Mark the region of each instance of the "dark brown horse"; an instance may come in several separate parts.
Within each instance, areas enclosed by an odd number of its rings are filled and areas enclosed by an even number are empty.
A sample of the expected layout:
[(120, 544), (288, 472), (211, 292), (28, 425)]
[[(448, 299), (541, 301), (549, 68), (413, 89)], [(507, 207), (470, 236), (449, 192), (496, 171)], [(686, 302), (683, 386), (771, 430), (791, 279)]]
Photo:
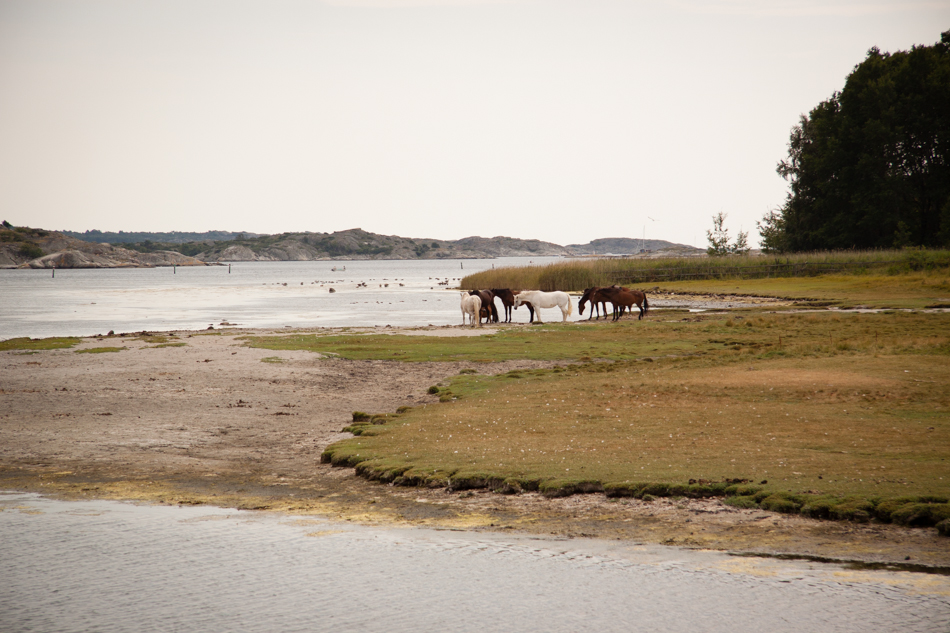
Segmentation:
[(632, 310), (632, 305), (637, 305), (639, 309), (639, 313), (638, 320), (643, 318), (649, 308), (646, 294), (638, 290), (632, 290), (614, 285), (609, 287), (600, 289), (598, 293), (593, 293), (595, 297), (602, 297), (614, 305), (613, 319), (614, 321), (618, 320), (622, 315), (625, 308)]
[(605, 318), (607, 317), (606, 303), (607, 301), (600, 292), (604, 288), (598, 287), (592, 287), (585, 290), (579, 302), (579, 313), (583, 315), (586, 303), (591, 302), (591, 308), (589, 320), (593, 319), (595, 310), (597, 311), (599, 321), (601, 310)]
[(499, 322), (498, 312), (494, 302), (495, 294), (490, 290), (470, 290), (469, 294), (480, 298), (482, 302), (482, 308), (485, 312), (486, 322)]
[(510, 289), (504, 288), (506, 289), (490, 289), (494, 296), (501, 300), (505, 311), (505, 323), (511, 322), (512, 310), (514, 303), (514, 294)]

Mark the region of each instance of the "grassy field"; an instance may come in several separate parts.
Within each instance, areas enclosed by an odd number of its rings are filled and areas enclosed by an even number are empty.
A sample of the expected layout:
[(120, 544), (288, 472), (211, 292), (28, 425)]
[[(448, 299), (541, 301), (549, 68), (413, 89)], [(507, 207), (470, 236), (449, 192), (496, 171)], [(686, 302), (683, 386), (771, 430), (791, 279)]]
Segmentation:
[[(501, 491), (540, 490), (549, 496), (601, 490), (615, 496), (675, 495), (688, 496), (727, 495), (728, 503), (828, 517), (893, 520), (930, 526), (950, 513), (950, 315), (918, 313), (836, 314), (832, 312), (763, 314), (752, 312), (742, 315), (689, 315), (612, 325), (561, 324), (505, 330), (493, 336), (458, 339), (412, 336), (289, 336), (248, 340), (251, 345), (280, 349), (306, 349), (353, 358), (472, 361), (472, 369), (437, 389), (443, 403), (382, 416), (363, 416), (349, 428), (360, 435), (329, 447), (323, 459), (356, 468), (363, 476), (402, 484), (493, 488)], [(478, 362), (513, 358), (570, 361), (550, 369), (514, 372), (494, 377), (478, 374)]]

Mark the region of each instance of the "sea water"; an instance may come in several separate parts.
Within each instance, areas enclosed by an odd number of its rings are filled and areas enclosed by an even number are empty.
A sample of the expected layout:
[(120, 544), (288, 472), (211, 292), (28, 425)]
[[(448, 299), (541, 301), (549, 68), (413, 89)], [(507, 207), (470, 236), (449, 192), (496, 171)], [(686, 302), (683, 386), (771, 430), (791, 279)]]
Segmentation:
[[(304, 327), (460, 325), (459, 293), (454, 290), (465, 275), (497, 267), (542, 265), (560, 259), (555, 257), (457, 260), (398, 260), (287, 262), (237, 262), (220, 266), (101, 269), (34, 270), (28, 269), (0, 270), (0, 340), (16, 337), (85, 336), (108, 333), (204, 329), (230, 323), (249, 328)], [(558, 310), (546, 312), (545, 320), (562, 320)], [(525, 322), (529, 319), (526, 308), (515, 313)], [(576, 305), (572, 319), (578, 319)]]
[(632, 542), (552, 538), (484, 533), (356, 526), (319, 519), (203, 507), (148, 506), (107, 501), (65, 502), (22, 493), (0, 493), (0, 627), (4, 632), (163, 631), (419, 631), (536, 632), (585, 631), (744, 632), (913, 632), (950, 630), (950, 578), (917, 573), (849, 570), (840, 565), (732, 557), (718, 552), (640, 546)]

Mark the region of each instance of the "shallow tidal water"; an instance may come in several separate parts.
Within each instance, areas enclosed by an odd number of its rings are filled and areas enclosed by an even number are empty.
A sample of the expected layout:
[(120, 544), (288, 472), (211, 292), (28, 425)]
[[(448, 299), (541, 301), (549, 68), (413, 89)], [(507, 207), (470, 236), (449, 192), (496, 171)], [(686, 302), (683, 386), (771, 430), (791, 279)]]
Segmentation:
[(0, 493), (0, 628), (7, 633), (30, 631), (521, 631), (945, 631), (950, 630), (950, 579), (944, 576), (885, 571), (851, 571), (834, 564), (733, 557), (720, 553), (587, 539), (562, 540), (505, 534), (358, 526), (319, 519), (205, 507), (168, 507), (104, 501), (61, 502), (26, 493)]
[[(495, 267), (539, 265), (561, 259), (549, 257), (464, 260), (396, 260), (277, 262), (238, 262), (222, 266), (56, 270), (0, 269), (0, 340), (16, 337), (85, 336), (114, 332), (198, 330), (226, 322), (248, 328), (401, 326), (460, 325), (459, 293), (453, 290), (465, 275)], [(544, 319), (561, 321), (559, 310), (545, 310)], [(517, 311), (517, 321), (529, 321), (526, 308)], [(572, 320), (579, 318), (575, 304)]]

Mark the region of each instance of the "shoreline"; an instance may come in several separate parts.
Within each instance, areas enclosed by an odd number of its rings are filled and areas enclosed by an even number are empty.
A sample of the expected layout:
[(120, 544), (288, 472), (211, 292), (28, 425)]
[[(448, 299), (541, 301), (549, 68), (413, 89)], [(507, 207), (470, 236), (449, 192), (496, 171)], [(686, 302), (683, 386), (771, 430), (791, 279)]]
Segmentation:
[[(319, 462), (324, 447), (350, 434), (341, 432), (354, 411), (393, 412), (400, 406), (422, 406), (439, 402), (427, 389), (473, 363), (402, 363), (390, 361), (346, 361), (307, 352), (249, 349), (236, 337), (287, 331), (243, 329), (165, 333), (175, 347), (146, 335), (86, 338), (75, 348), (37, 353), (0, 352), (4, 378), (0, 383), (0, 488), (78, 499), (106, 498), (170, 504), (209, 505), (322, 516), (363, 523), (525, 533), (569, 538), (590, 537), (762, 555), (803, 557), (950, 569), (950, 552), (934, 528), (906, 528), (885, 524), (826, 521), (727, 506), (718, 500), (610, 499), (595, 493), (550, 500), (536, 493), (505, 495), (484, 491), (457, 491), (393, 486), (363, 480), (350, 468), (335, 468)], [(554, 364), (536, 360), (478, 364), (479, 373), (495, 373)], [(469, 327), (388, 328), (388, 332), (469, 335)], [(126, 348), (116, 353), (75, 353), (119, 344)]]

